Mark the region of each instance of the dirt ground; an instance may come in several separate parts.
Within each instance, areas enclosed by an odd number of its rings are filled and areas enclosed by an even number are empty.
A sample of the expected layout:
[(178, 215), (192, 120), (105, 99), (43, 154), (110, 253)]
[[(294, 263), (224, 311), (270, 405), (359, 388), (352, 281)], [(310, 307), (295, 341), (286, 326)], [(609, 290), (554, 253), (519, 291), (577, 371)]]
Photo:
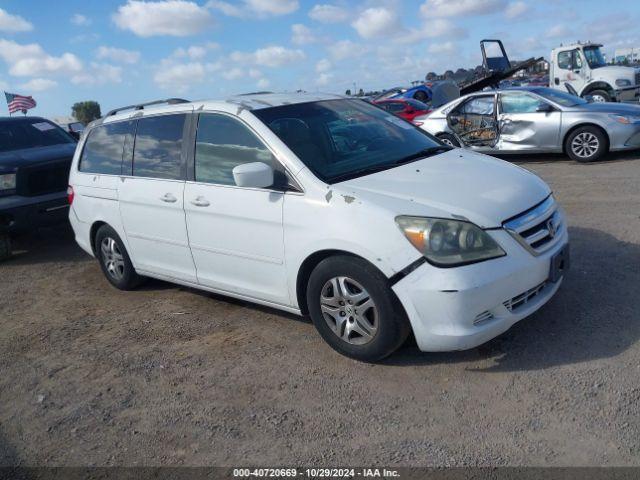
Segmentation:
[(584, 166), (558, 156), (514, 160), (548, 180), (569, 217), (573, 266), (558, 294), (547, 306), (490, 343), (464, 353), (422, 354), (410, 343), (383, 364), (369, 365), (341, 357), (322, 342), (308, 319), (156, 281), (135, 292), (118, 292), (104, 280), (97, 263), (75, 245), (70, 230), (63, 227), (17, 241), (15, 258), (0, 264), (0, 465), (150, 465), (297, 466), (556, 465), (640, 465), (640, 157), (633, 155), (617, 155), (604, 162)]

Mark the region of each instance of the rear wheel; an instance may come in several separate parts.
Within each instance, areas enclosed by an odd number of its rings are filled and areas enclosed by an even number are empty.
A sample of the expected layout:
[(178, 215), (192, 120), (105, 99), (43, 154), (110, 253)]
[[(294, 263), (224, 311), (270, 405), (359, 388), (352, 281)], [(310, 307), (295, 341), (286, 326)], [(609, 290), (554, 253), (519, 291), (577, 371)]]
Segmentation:
[(429, 101), (429, 97), (428, 97), (427, 93), (421, 90), (419, 90), (414, 94), (413, 98), (421, 102), (425, 103)]
[(444, 144), (453, 147), (460, 147), (460, 144), (458, 140), (453, 135), (445, 133), (444, 133), (437, 136)]
[(374, 267), (364, 260), (349, 256), (335, 256), (323, 260), (313, 271), (310, 277), (307, 290), (307, 303), (312, 320), (319, 333), (330, 346), (341, 354), (363, 361), (377, 361), (393, 353), (407, 338), (410, 328), (402, 306), (389, 286), (386, 278)]
[(611, 97), (609, 93), (607, 91), (603, 90), (596, 90), (589, 92), (587, 95), (591, 96), (593, 101), (593, 102), (598, 103), (609, 102), (611, 101)]
[(599, 160), (608, 150), (608, 142), (605, 134), (599, 128), (588, 126), (580, 127), (573, 131), (567, 138), (565, 142), (565, 150), (569, 157), (576, 161), (584, 163)]
[(11, 255), (11, 240), (9, 234), (0, 234), (0, 261), (9, 258)]
[(97, 232), (95, 242), (95, 250), (103, 273), (107, 279), (112, 285), (121, 290), (129, 290), (133, 289), (142, 283), (143, 278), (136, 273), (129, 256), (122, 241), (114, 229), (107, 225), (103, 225)]

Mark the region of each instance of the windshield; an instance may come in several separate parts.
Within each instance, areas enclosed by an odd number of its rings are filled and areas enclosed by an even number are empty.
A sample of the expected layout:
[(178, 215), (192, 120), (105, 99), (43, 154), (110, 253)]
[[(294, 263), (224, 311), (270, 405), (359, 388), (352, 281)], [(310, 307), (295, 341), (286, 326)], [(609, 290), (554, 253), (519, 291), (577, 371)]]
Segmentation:
[(585, 47), (583, 50), (587, 61), (591, 69), (593, 69), (602, 67), (606, 65), (606, 62), (602, 53), (599, 47)]
[(11, 120), (0, 122), (0, 152), (4, 152), (38, 147), (42, 147), (63, 144), (75, 143), (74, 139), (57, 125), (39, 118), (32, 119), (22, 119), (14, 121)]
[(587, 101), (577, 96), (567, 93), (547, 88), (541, 88), (539, 89), (534, 89), (533, 92), (555, 103), (565, 107), (570, 107), (579, 105), (583, 105), (588, 103)]
[(412, 161), (429, 155), (415, 155), (425, 150), (442, 148), (442, 144), (429, 135), (408, 122), (363, 101), (345, 99), (295, 104), (256, 110), (252, 112), (271, 129), (300, 159), (313, 173), (326, 183), (333, 183), (392, 167), (406, 161)]

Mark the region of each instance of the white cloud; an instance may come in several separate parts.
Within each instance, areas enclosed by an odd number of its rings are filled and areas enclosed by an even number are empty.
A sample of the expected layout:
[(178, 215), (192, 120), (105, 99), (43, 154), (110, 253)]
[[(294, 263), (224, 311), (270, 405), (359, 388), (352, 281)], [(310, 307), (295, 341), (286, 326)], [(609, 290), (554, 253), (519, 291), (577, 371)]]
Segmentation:
[(113, 20), (120, 29), (128, 30), (141, 37), (147, 37), (159, 35), (180, 36), (194, 35), (201, 32), (211, 25), (213, 20), (208, 10), (191, 1), (179, 0), (154, 1), (148, 2), (135, 0), (128, 0), (127, 4), (120, 6), (113, 16)]
[(303, 51), (298, 49), (290, 49), (280, 46), (271, 46), (259, 49), (251, 53), (234, 51), (230, 56), (233, 61), (241, 63), (254, 63), (257, 65), (269, 67), (276, 67), (304, 59), (305, 55)]
[(65, 53), (58, 57), (47, 54), (39, 44), (21, 44), (8, 40), (0, 39), (0, 56), (8, 65), (10, 74), (16, 76), (37, 76), (45, 74), (72, 74), (82, 70), (82, 62), (74, 55), (70, 53)]
[(318, 76), (316, 80), (316, 84), (319, 86), (325, 86), (329, 84), (334, 75), (330, 72), (323, 72)]
[(427, 19), (437, 17), (456, 17), (468, 15), (480, 15), (500, 12), (505, 4), (505, 0), (426, 0), (420, 7), (421, 14)]
[(154, 76), (154, 81), (162, 88), (169, 90), (174, 90), (179, 93), (186, 91), (191, 84), (202, 82), (206, 75), (206, 69), (204, 65), (198, 62), (184, 63), (178, 63), (174, 64), (169, 62), (168, 60), (164, 60)]
[(335, 60), (344, 60), (350, 58), (354, 58), (359, 56), (367, 52), (368, 48), (363, 45), (354, 42), (350, 40), (341, 40), (327, 47), (327, 49), (331, 56)]
[(178, 58), (182, 58), (187, 57), (193, 60), (201, 59), (205, 57), (209, 51), (214, 50), (220, 48), (219, 44), (213, 42), (209, 42), (202, 45), (193, 45), (186, 48), (181, 47), (174, 50), (172, 56)]
[(412, 44), (428, 38), (435, 38), (445, 36), (459, 38), (464, 37), (468, 34), (466, 30), (458, 26), (448, 19), (439, 18), (435, 18), (425, 22), (424, 26), (417, 28), (412, 28), (402, 32), (394, 41), (401, 44)]
[(315, 68), (316, 72), (321, 73), (329, 71), (332, 68), (332, 64), (328, 59), (324, 58), (326, 59), (322, 59), (317, 62)]
[(256, 16), (263, 18), (270, 16), (277, 16), (289, 14), (295, 11), (299, 8), (298, 0), (243, 0), (241, 4), (236, 4), (220, 0), (211, 0), (205, 5), (209, 8), (217, 10), (225, 15), (243, 18)]
[(570, 31), (566, 25), (562, 24), (556, 24), (551, 27), (545, 32), (544, 36), (548, 38), (554, 38), (565, 37), (569, 35)]
[(397, 14), (393, 10), (382, 7), (376, 7), (364, 10), (361, 14), (352, 24), (360, 36), (367, 39), (390, 35), (397, 32), (400, 27)]
[(257, 81), (257, 86), (262, 89), (267, 88), (270, 86), (270, 81), (266, 78), (260, 78), (258, 82)]
[(454, 43), (450, 41), (448, 41), (441, 43), (435, 43), (431, 44), (428, 48), (428, 52), (434, 54), (441, 54), (452, 55), (456, 53), (457, 49)]
[(18, 15), (13, 15), (4, 10), (0, 8), (0, 31), (5, 32), (24, 32), (33, 30), (33, 25), (22, 17)]
[(109, 83), (120, 83), (122, 80), (122, 67), (104, 63), (91, 62), (90, 68), (84, 70), (76, 75), (72, 76), (71, 80), (72, 84), (90, 86), (103, 85)]
[(98, 59), (107, 59), (119, 63), (134, 64), (139, 61), (141, 56), (140, 52), (117, 48), (114, 47), (100, 46), (95, 54)]
[(292, 32), (292, 36), (291, 40), (293, 44), (298, 45), (303, 45), (313, 43), (317, 41), (316, 37), (310, 28), (302, 24), (293, 24), (291, 28)]
[(309, 17), (321, 23), (338, 23), (347, 21), (349, 18), (349, 13), (344, 8), (329, 4), (318, 4), (313, 7), (309, 13)]
[(228, 80), (234, 80), (239, 79), (245, 77), (245, 71), (240, 68), (236, 67), (228, 70), (225, 70), (222, 74), (223, 78), (227, 79)]
[(87, 26), (91, 25), (92, 22), (90, 18), (89, 18), (84, 15), (76, 13), (71, 17), (70, 22), (73, 24), (77, 26)]
[(35, 78), (19, 86), (20, 90), (28, 93), (31, 92), (39, 92), (50, 89), (57, 86), (57, 82), (53, 80), (49, 79), (41, 78)]
[(523, 1), (517, 1), (515, 2), (511, 2), (507, 7), (505, 11), (505, 16), (510, 19), (514, 19), (522, 16), (529, 11), (529, 6)]

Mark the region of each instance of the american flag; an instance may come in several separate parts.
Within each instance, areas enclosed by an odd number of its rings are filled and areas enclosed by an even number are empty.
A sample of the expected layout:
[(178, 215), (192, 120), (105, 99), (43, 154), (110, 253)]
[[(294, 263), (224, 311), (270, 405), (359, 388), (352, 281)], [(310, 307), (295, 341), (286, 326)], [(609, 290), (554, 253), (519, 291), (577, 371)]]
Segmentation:
[(4, 92), (10, 114), (20, 111), (26, 114), (27, 110), (36, 107), (36, 101), (30, 96), (26, 96)]

